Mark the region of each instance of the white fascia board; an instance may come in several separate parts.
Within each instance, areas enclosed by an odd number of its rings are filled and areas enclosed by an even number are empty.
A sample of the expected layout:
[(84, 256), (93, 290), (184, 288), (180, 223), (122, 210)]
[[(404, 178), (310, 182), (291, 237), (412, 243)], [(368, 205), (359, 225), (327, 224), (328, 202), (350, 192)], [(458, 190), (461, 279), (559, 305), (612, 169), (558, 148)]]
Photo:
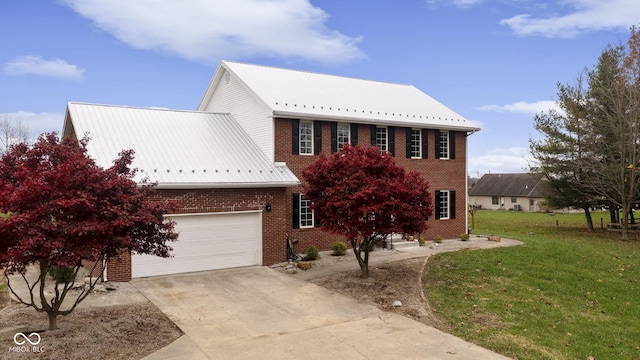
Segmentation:
[(480, 128), (476, 127), (434, 124), (431, 124), (423, 122), (416, 122), (400, 120), (394, 120), (388, 121), (372, 118), (363, 119), (360, 117), (336, 116), (304, 113), (300, 113), (284, 111), (273, 111), (273, 117), (307, 120), (322, 120), (353, 123), (364, 124), (376, 124), (388, 126), (392, 126), (415, 127), (424, 128), (426, 127), (434, 129), (460, 131), (475, 132), (480, 131)]
[(300, 181), (292, 182), (270, 182), (248, 183), (157, 183), (157, 189), (196, 189), (217, 188), (215, 189), (224, 188), (267, 188), (288, 187), (292, 187), (300, 185)]

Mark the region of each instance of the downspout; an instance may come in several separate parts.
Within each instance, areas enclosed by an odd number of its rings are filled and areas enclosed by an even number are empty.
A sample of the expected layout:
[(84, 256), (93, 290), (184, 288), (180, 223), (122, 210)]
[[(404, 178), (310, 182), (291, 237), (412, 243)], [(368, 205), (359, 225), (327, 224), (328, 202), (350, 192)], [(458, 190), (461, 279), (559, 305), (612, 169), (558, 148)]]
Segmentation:
[(469, 177), (468, 170), (468, 164), (469, 160), (468, 155), (468, 139), (469, 133), (467, 133), (465, 139), (465, 207), (464, 211), (465, 215), (465, 222), (466, 234), (470, 233), (468, 218), (469, 201), (468, 194), (468, 181)]
[(103, 282), (107, 282), (107, 264), (106, 259), (104, 256), (102, 261), (103, 263)]

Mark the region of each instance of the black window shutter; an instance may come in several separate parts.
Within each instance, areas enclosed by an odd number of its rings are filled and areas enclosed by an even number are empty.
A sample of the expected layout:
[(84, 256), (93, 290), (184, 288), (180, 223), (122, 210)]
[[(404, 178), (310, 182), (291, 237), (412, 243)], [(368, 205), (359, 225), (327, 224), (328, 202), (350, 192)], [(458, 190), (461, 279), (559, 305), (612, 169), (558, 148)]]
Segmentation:
[(393, 156), (395, 156), (395, 127), (393, 126), (389, 126), (388, 129), (388, 149), (389, 153)]
[(315, 211), (314, 212), (314, 226), (317, 228), (321, 227), (321, 220)]
[(374, 125), (371, 125), (370, 128), (370, 144), (373, 146), (377, 145), (376, 144), (376, 128), (378, 128)]
[(428, 157), (428, 136), (429, 130), (427, 129), (422, 129), (421, 139), (422, 143), (422, 157), (423, 159), (427, 159)]
[(456, 217), (456, 205), (455, 207), (456, 201), (456, 191), (452, 190), (449, 193), (449, 208), (450, 216), (449, 214), (450, 219), (455, 219)]
[(292, 228), (295, 229), (299, 229), (300, 225), (300, 193), (293, 193), (292, 200)]
[(332, 122), (330, 123), (331, 133), (331, 152), (333, 153), (337, 152), (338, 148), (337, 143), (337, 124), (336, 122)]
[(292, 128), (292, 154), (295, 155), (299, 155), (299, 120), (297, 119), (293, 119), (291, 120)]
[(435, 191), (435, 219), (440, 219), (440, 191)]
[(352, 146), (357, 146), (358, 144), (358, 124), (352, 122), (350, 131), (351, 143)]
[(412, 128), (408, 127), (406, 129), (406, 158), (411, 158), (412, 156), (411, 152), (412, 148)]
[(435, 130), (435, 158), (438, 159), (441, 157), (440, 149), (441, 143), (440, 136), (440, 132), (439, 130)]
[(449, 134), (449, 159), (455, 159), (455, 150), (456, 146), (455, 144), (456, 132), (452, 131), (450, 131)]
[(320, 121), (315, 121), (313, 122), (314, 144), (314, 155), (318, 155), (321, 153), (322, 149), (322, 122)]

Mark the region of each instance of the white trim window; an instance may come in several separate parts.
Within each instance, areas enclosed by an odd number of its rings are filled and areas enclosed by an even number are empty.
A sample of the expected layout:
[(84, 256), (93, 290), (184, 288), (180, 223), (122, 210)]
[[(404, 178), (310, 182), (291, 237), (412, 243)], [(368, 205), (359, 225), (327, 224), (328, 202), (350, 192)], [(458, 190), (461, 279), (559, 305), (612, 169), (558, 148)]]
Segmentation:
[(418, 129), (411, 129), (410, 150), (411, 150), (410, 157), (413, 159), (421, 159), (422, 157), (422, 130)]
[(345, 144), (349, 144), (350, 142), (350, 124), (340, 123), (338, 124), (337, 125), (337, 150), (340, 151), (342, 150)]
[(299, 215), (299, 220), (300, 228), (314, 228), (314, 216), (313, 211), (311, 208), (311, 201), (304, 196), (304, 194), (301, 194), (300, 197), (299, 210), (300, 208)]
[(442, 159), (449, 159), (450, 154), (449, 153), (449, 131), (440, 131), (439, 134), (439, 142), (438, 140), (439, 148), (438, 150), (439, 154), (439, 158)]
[(440, 190), (438, 196), (438, 208), (435, 210), (438, 211), (438, 219), (449, 219), (450, 217), (450, 205), (449, 207), (450, 199), (450, 192), (447, 190)]
[(299, 154), (304, 155), (313, 155), (313, 122), (309, 121), (300, 121), (299, 126)]
[(379, 147), (380, 148), (380, 152), (383, 153), (388, 151), (388, 136), (387, 127), (376, 127), (376, 130), (375, 145)]

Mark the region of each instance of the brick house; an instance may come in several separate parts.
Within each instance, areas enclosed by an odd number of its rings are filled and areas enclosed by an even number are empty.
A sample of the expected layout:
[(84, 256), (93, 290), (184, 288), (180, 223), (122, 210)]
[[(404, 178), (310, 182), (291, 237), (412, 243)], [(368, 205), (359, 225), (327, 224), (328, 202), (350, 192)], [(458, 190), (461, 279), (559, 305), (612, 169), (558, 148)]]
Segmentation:
[[(233, 62), (223, 61), (217, 69), (197, 110), (230, 113), (256, 142), (266, 156), (273, 161), (286, 163), (298, 178), (305, 167), (313, 163), (321, 152), (331, 153), (339, 150), (345, 142), (354, 145), (376, 145), (393, 154), (398, 164), (409, 170), (419, 171), (429, 182), (436, 205), (435, 217), (429, 220), (429, 229), (422, 235), (428, 239), (438, 237), (453, 238), (467, 231), (466, 191), (467, 187), (467, 136), (480, 128), (411, 85), (380, 82)], [(296, 250), (302, 251), (312, 244), (328, 250), (334, 240), (341, 239), (320, 231), (299, 184), (286, 190), (291, 203), (288, 213), (287, 230), (299, 241)]]
[(299, 240), (295, 250), (301, 252), (311, 244), (327, 250), (339, 238), (321, 231), (305, 197), (299, 179), (303, 169), (314, 162), (319, 154), (338, 151), (346, 142), (355, 145), (376, 145), (394, 155), (399, 165), (421, 172), (429, 182), (436, 205), (434, 218), (429, 220), (429, 229), (422, 235), (427, 238), (452, 238), (467, 231), (466, 191), (467, 187), (467, 136), (480, 129), (413, 86), (372, 81), (223, 61), (216, 71), (196, 112), (69, 103), (62, 135), (80, 137), (88, 131), (92, 139), (87, 149), (101, 166), (109, 166), (120, 150), (133, 148), (137, 155), (133, 166), (140, 169), (138, 176), (158, 182), (159, 196), (178, 200), (181, 206), (180, 214), (169, 214), (176, 222), (181, 237), (174, 247), (174, 258), (166, 259), (127, 254), (106, 264), (105, 276), (111, 280), (125, 281), (137, 277), (253, 265), (267, 265), (286, 260), (286, 233)]

